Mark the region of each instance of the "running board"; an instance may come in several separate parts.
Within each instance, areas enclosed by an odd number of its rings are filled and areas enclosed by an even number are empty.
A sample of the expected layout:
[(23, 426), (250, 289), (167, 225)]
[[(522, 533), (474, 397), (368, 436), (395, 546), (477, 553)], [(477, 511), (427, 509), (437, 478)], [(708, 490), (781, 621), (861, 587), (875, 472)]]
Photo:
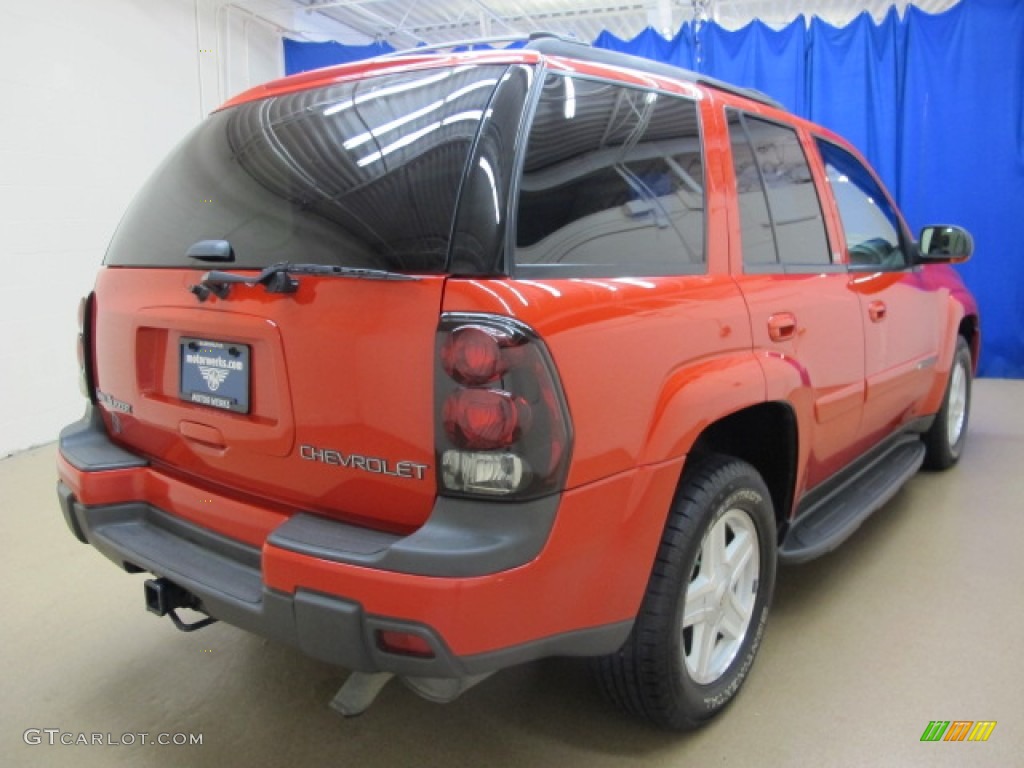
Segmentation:
[(854, 464), (849, 471), (812, 494), (801, 506), (800, 514), (788, 531), (779, 549), (779, 562), (792, 564), (805, 562), (832, 551), (855, 531), (868, 516), (885, 504), (920, 467), (924, 459), (925, 447), (917, 434), (904, 434), (885, 444)]

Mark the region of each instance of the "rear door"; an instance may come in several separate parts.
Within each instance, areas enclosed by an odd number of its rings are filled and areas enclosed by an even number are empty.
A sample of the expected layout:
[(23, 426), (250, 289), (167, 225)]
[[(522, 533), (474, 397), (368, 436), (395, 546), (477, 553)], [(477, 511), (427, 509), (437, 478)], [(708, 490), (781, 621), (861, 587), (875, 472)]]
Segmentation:
[(845, 465), (854, 456), (863, 407), (864, 349), (859, 300), (844, 266), (835, 259), (830, 248), (823, 213), (801, 137), (793, 127), (732, 109), (726, 111), (730, 139), (743, 271), (736, 276), (750, 311), (754, 349), (764, 356), (782, 360), (796, 370), (800, 391), (780, 394), (800, 406), (810, 396), (801, 444), (808, 448), (806, 485), (809, 489)]
[[(101, 404), (114, 439), (146, 455), (162, 469), (221, 489), (263, 497), (285, 509), (304, 509), (398, 531), (413, 528), (427, 517), (434, 499), (433, 354), (458, 197), (477, 136), (495, 92), (511, 83), (525, 92), (526, 72), (503, 64), (467, 65), (370, 76), (240, 104), (210, 116), (168, 159), (134, 201), (112, 242), (96, 290), (96, 365)], [(336, 269), (340, 274), (325, 275), (281, 268), (263, 283), (235, 283), (281, 262)], [(203, 280), (210, 269), (228, 273), (228, 278)]]

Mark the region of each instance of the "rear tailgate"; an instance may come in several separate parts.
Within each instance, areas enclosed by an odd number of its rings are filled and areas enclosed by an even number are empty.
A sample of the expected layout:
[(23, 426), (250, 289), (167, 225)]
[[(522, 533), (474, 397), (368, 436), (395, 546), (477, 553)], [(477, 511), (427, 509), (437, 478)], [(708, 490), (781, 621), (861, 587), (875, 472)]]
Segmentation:
[[(149, 457), (158, 468), (204, 486), (265, 500), (281, 509), (310, 511), (400, 532), (415, 528), (428, 517), (435, 496), (433, 410), (433, 354), (457, 204), (479, 130), (498, 112), (519, 116), (529, 73), (507, 78), (507, 63), (434, 67), (357, 69), (339, 81), (239, 103), (209, 117), (175, 150), (137, 196), (114, 237), (96, 288), (94, 357), (98, 397), (114, 440)], [(211, 283), (204, 275), (213, 270), (239, 280), (279, 263), (290, 263), (298, 291), (284, 293), (269, 284)], [(495, 108), (497, 90), (513, 95)], [(324, 267), (348, 274), (309, 274)]]
[(268, 295), (262, 287), (234, 286), (228, 298), (198, 303), (187, 288), (197, 277), (192, 270), (147, 270), (113, 268), (104, 270), (97, 283), (95, 351), (99, 397), (115, 439), (173, 470), (291, 507), (402, 530), (419, 525), (429, 513), (435, 493), (432, 382), (434, 341), (444, 277), (432, 276), (398, 283), (357, 279), (304, 276), (296, 294)]

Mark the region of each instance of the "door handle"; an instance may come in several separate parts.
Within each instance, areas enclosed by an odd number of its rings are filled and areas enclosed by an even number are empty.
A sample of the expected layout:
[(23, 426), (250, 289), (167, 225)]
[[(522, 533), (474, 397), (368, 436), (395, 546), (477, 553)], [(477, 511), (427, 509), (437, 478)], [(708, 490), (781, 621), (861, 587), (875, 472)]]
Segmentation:
[(774, 341), (781, 341), (788, 340), (794, 337), (797, 329), (797, 322), (795, 316), (789, 312), (783, 312), (771, 315), (768, 319), (768, 329), (769, 337)]
[(179, 424), (179, 433), (189, 440), (199, 444), (204, 447), (222, 451), (226, 449), (226, 442), (220, 430), (214, 427), (201, 423), (190, 421), (181, 421)]
[(882, 321), (886, 316), (887, 308), (884, 302), (876, 300), (869, 303), (868, 308), (869, 317), (871, 321), (877, 323)]

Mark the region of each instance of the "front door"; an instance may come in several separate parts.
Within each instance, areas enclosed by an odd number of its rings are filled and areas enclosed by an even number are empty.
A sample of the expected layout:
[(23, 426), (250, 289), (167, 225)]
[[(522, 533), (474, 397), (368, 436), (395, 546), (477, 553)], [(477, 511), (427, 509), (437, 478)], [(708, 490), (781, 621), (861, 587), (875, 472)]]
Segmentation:
[(932, 385), (939, 347), (939, 325), (929, 320), (941, 316), (942, 294), (926, 288), (920, 268), (915, 268), (909, 254), (909, 242), (895, 209), (881, 185), (865, 165), (852, 154), (830, 142), (816, 139), (842, 225), (853, 288), (859, 299), (865, 339), (865, 403), (861, 434), (862, 442), (875, 442), (918, 415), (914, 409)]

